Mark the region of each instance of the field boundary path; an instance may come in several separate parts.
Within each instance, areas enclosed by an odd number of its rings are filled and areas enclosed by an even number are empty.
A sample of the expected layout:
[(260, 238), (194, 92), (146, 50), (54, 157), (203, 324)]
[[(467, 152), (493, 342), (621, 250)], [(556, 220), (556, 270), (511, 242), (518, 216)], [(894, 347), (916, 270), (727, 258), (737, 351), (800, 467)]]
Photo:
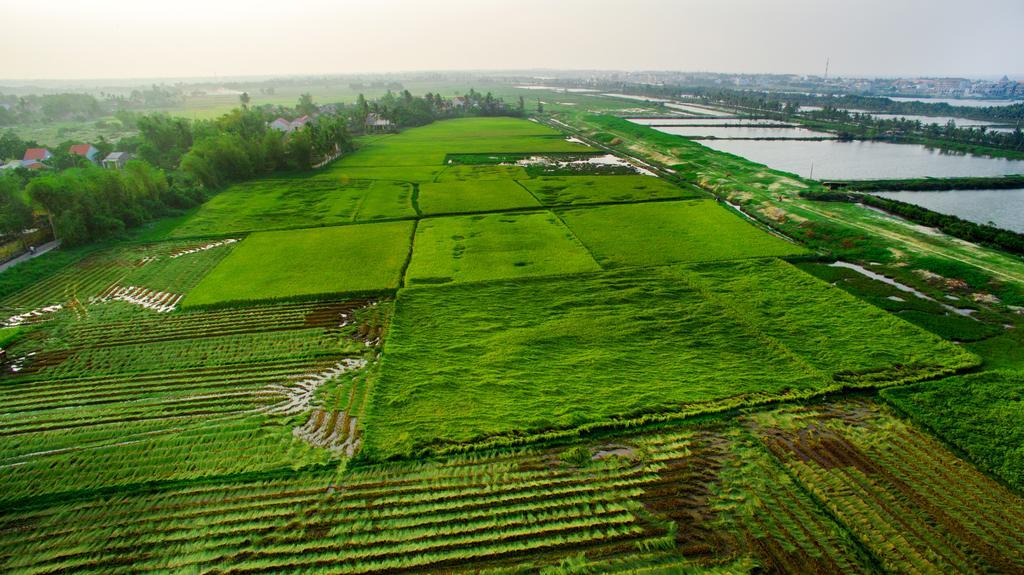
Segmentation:
[(33, 252), (27, 252), (11, 260), (0, 265), (0, 273), (3, 272), (19, 263), (35, 258), (59, 247), (61, 240), (57, 239), (41, 245)]

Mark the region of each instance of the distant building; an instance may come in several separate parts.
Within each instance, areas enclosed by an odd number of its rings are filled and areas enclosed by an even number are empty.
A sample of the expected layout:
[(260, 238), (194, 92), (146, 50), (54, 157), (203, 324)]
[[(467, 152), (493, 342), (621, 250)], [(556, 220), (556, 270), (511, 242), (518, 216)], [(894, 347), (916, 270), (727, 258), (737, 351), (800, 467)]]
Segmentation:
[(270, 129), (286, 133), (290, 131), (290, 123), (288, 120), (279, 117), (270, 123), (269, 126)]
[(320, 114), (325, 114), (334, 115), (339, 112), (339, 108), (337, 104), (326, 104), (318, 106), (318, 110)]
[(31, 170), (40, 170), (48, 167), (39, 160), (22, 160), (19, 165), (23, 168)]
[(285, 133), (289, 133), (301, 129), (314, 120), (310, 116), (305, 115), (294, 120), (290, 121), (280, 117), (276, 119), (269, 124), (270, 129)]
[(53, 155), (47, 148), (30, 148), (25, 151), (22, 162), (42, 162), (52, 157)]
[(467, 106), (469, 101), (467, 97), (463, 96), (454, 96), (451, 101), (451, 105), (454, 107), (463, 108)]
[(90, 144), (77, 144), (71, 146), (69, 149), (69, 153), (83, 157), (94, 163), (96, 162), (96, 157), (100, 151)]
[(389, 131), (394, 127), (393, 123), (389, 120), (376, 113), (370, 113), (366, 115), (365, 126), (366, 132), (374, 132)]
[(107, 155), (102, 161), (102, 167), (110, 169), (123, 169), (125, 165), (131, 158), (131, 154), (127, 152), (116, 152), (116, 151)]

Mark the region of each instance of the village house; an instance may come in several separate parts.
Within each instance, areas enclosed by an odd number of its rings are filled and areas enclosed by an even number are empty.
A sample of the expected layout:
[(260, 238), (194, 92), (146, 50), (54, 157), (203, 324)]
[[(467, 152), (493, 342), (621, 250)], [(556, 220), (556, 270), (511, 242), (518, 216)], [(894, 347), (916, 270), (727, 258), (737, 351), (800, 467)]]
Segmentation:
[(100, 151), (90, 144), (85, 144), (80, 144), (72, 145), (69, 149), (69, 153), (83, 157), (87, 159), (91, 162), (96, 163), (96, 157)]
[(107, 155), (102, 161), (102, 167), (110, 169), (123, 169), (125, 165), (131, 158), (131, 154), (127, 152), (116, 152), (116, 151)]
[(23, 158), (20, 163), (22, 168), (33, 170), (38, 170), (46, 167), (42, 162), (54, 156), (47, 148), (30, 148), (25, 151)]
[(393, 127), (393, 123), (379, 114), (375, 113), (370, 113), (366, 115), (365, 128), (366, 132), (379, 132), (390, 131)]
[(270, 129), (285, 133), (289, 133), (301, 129), (312, 122), (313, 118), (307, 115), (304, 115), (294, 120), (290, 121), (280, 117), (276, 119), (269, 124)]
[(270, 129), (286, 133), (290, 131), (290, 123), (288, 120), (279, 117), (270, 123), (269, 126)]
[(25, 151), (22, 162), (42, 162), (52, 157), (53, 155), (47, 148), (29, 148)]

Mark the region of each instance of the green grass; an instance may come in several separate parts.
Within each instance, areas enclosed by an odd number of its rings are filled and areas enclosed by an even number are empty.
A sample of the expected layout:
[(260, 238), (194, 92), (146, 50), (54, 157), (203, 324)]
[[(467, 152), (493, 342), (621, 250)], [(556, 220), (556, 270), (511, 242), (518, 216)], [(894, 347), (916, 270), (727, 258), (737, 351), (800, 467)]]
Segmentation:
[(884, 390), (882, 396), (929, 429), (968, 454), (984, 468), (998, 475), (1019, 490), (1024, 490), (1024, 372), (1003, 370), (968, 375)]
[[(695, 412), (783, 397), (800, 397), (852, 385), (873, 385), (933, 376), (977, 363), (977, 359), (956, 347), (865, 304), (782, 263), (754, 262), (747, 265), (723, 265), (716, 269), (655, 268), (561, 278), (408, 289), (400, 292), (378, 383), (368, 414), (365, 453), (370, 457), (392, 457), (503, 434), (513, 436), (655, 413)], [(721, 281), (718, 275), (733, 276), (732, 282)]]
[(215, 196), (171, 232), (171, 237), (186, 237), (229, 234), (250, 231), (320, 226), (388, 218), (392, 219), (416, 217), (412, 204), (412, 187), (409, 183), (381, 180), (350, 180), (346, 182), (299, 177), (285, 179), (266, 179), (237, 184)]
[(330, 170), (335, 171), (356, 167), (369, 167), (392, 166), (398, 167), (421, 166), (441, 166), (448, 154), (471, 153), (535, 153), (558, 152), (586, 152), (594, 150), (586, 146), (566, 141), (562, 134), (546, 126), (526, 120), (502, 117), (489, 118), (464, 118), (432, 123), (426, 126), (410, 129), (398, 134), (365, 142), (358, 152), (341, 159)]
[(1024, 370), (1024, 335), (1019, 327), (1014, 329), (1007, 330), (1002, 334), (982, 341), (967, 343), (965, 347), (983, 358), (985, 369), (1011, 369)]
[(512, 165), (449, 165), (439, 174), (436, 180), (440, 182), (457, 181), (500, 180), (513, 179), (525, 179), (529, 177), (524, 167)]
[(544, 205), (570, 205), (617, 202), (630, 202), (659, 199), (674, 199), (706, 197), (696, 190), (686, 190), (663, 179), (647, 176), (624, 176), (610, 175), (608, 176), (544, 176), (533, 179), (523, 180), (522, 184)]
[(16, 328), (0, 328), (0, 348), (4, 348), (8, 346), (18, 339), (22, 333), (24, 329), (15, 327)]
[(712, 200), (677, 201), (572, 209), (558, 212), (569, 227), (603, 266), (639, 266), (660, 265), (678, 262), (693, 262), (790, 255), (806, 253), (804, 249), (767, 233), (746, 222)]
[(250, 235), (226, 258), (205, 277), (183, 302), (185, 307), (248, 301), (305, 298), (335, 294), (354, 294), (394, 290), (399, 284), (402, 268), (408, 256), (413, 223), (409, 222), (386, 223), (274, 232), (263, 232)]
[(513, 180), (480, 180), (478, 181), (451, 181), (420, 184), (418, 203), (422, 214), (450, 214), (494, 211), (541, 206), (536, 199)]
[(380, 167), (366, 166), (349, 166), (340, 160), (326, 167), (314, 176), (313, 179), (337, 182), (340, 185), (346, 185), (353, 180), (365, 179), (372, 180), (392, 180), (417, 183), (434, 181), (445, 168), (441, 165), (395, 167), (389, 166)]
[(601, 269), (586, 250), (556, 216), (548, 212), (523, 214), (495, 214), (422, 219), (417, 229), (413, 257), (406, 276), (408, 285), (433, 284), (548, 275), (566, 274), (596, 271)]

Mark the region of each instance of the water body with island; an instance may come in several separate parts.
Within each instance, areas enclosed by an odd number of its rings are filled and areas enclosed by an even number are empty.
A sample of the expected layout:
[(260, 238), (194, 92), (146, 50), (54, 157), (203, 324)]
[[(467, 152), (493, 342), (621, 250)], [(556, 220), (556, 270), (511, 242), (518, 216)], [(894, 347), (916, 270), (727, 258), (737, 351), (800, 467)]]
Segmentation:
[(820, 132), (798, 127), (767, 127), (749, 126), (737, 127), (703, 126), (656, 126), (655, 129), (665, 133), (694, 138), (749, 139), (834, 139), (836, 135), (826, 132)]
[(903, 102), (944, 103), (952, 106), (975, 107), (984, 107), (1005, 106), (1024, 103), (1024, 100), (988, 99), (969, 99), (914, 97), (889, 97), (892, 101)]
[(896, 191), (878, 192), (874, 195), (916, 205), (939, 213), (956, 216), (966, 220), (981, 224), (993, 223), (996, 227), (1017, 232), (1024, 233), (1024, 189), (996, 189), (990, 190), (909, 191)]
[(902, 144), (875, 141), (801, 140), (738, 140), (717, 139), (713, 140), (700, 140), (700, 144), (713, 149), (737, 155), (778, 170), (820, 180), (897, 179), (928, 177), (989, 177), (1024, 173), (1024, 161), (946, 152), (916, 144)]

